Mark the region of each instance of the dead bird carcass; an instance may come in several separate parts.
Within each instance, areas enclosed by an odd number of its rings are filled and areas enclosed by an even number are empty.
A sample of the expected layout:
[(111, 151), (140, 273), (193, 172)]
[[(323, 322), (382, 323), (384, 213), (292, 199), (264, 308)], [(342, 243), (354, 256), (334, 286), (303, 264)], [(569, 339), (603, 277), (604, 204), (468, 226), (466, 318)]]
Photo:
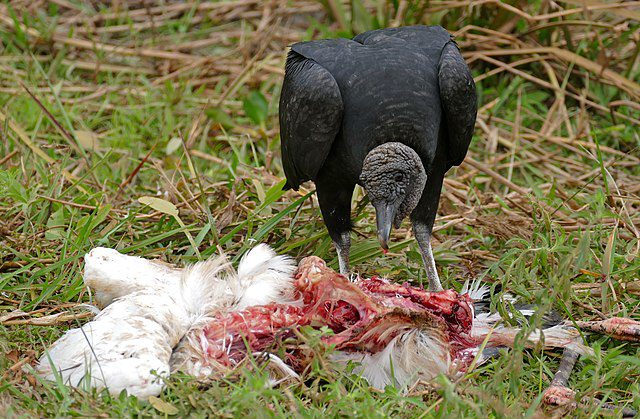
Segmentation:
[[(305, 370), (313, 355), (302, 343), (299, 331), (303, 326), (332, 331), (321, 338), (324, 343), (336, 347), (331, 357), (338, 362), (355, 361), (359, 373), (374, 387), (381, 388), (391, 384), (407, 387), (418, 380), (431, 380), (439, 374), (457, 376), (484, 359), (481, 348), (507, 347), (513, 344), (519, 328), (506, 326), (497, 313), (475, 313), (474, 301), (485, 297), (486, 290), (481, 287), (459, 293), (453, 290), (430, 292), (405, 284), (397, 284), (381, 278), (362, 278), (352, 282), (329, 268), (317, 256), (303, 259), (297, 269), (290, 258), (278, 255), (266, 245), (259, 245), (246, 254), (236, 272), (222, 255), (182, 270), (99, 247), (85, 256), (85, 283), (93, 290), (97, 302), (105, 308), (90, 322), (78, 329), (70, 330), (42, 355), (38, 370), (45, 378), (54, 379), (58, 374), (67, 385), (105, 388), (115, 395), (124, 389), (140, 398), (159, 394), (171, 371), (180, 370), (200, 378), (214, 378), (242, 365), (249, 356), (268, 360), (279, 374), (295, 378)], [(542, 341), (547, 348), (566, 348), (576, 354), (589, 353), (577, 329), (568, 324), (559, 323), (551, 327), (529, 333), (527, 340), (532, 346)], [(639, 341), (640, 323), (627, 319), (610, 319), (604, 322), (580, 322), (581, 328), (611, 335), (619, 339)]]

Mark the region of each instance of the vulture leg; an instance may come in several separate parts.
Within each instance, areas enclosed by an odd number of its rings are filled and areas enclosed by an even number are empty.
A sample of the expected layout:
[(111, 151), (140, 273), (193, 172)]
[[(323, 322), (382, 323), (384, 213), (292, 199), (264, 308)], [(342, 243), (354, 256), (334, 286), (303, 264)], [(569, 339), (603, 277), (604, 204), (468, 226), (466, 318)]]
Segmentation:
[[(428, 287), (429, 291), (442, 291), (443, 289), (437, 272), (431, 244), (432, 230), (436, 215), (439, 203), (439, 199), (446, 169), (443, 165), (437, 164), (428, 175), (426, 184), (419, 202), (411, 215), (414, 235), (417, 241), (423, 261), (429, 283)], [(436, 152), (435, 164), (442, 161)]]
[(336, 248), (338, 256), (340, 272), (343, 275), (348, 275), (349, 271), (349, 264), (350, 238), (351, 222), (350, 218), (351, 208), (351, 199), (355, 185), (348, 187), (343, 187), (332, 184), (327, 185), (328, 182), (320, 180), (316, 182), (318, 199), (324, 222)]
[(428, 290), (434, 292), (443, 290), (437, 271), (433, 254), (431, 243), (431, 228), (424, 224), (418, 224), (414, 223), (413, 228), (414, 234), (418, 243), (429, 283)]
[(443, 111), (443, 123), (440, 130), (437, 149), (431, 166), (428, 171), (428, 178), (420, 202), (412, 214), (412, 219), (414, 234), (419, 245), (429, 283), (429, 291), (439, 291), (443, 289), (438, 276), (430, 242), (433, 225), (437, 211), (444, 175), (452, 165), (459, 165), (465, 157), (472, 137), (477, 110), (477, 103), (475, 85), (471, 74), (455, 43), (451, 42), (444, 47), (439, 64), (438, 76), (440, 97)]
[(349, 264), (350, 242), (350, 232), (348, 231), (341, 234), (339, 240), (334, 240), (334, 245), (335, 245), (339, 261), (339, 269), (341, 274), (346, 276), (349, 272)]

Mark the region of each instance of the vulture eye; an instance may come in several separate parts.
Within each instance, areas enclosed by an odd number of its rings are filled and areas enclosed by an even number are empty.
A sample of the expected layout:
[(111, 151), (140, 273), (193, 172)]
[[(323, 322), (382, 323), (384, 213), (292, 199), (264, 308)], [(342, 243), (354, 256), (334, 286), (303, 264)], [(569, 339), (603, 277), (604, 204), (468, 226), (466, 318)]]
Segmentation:
[(396, 175), (395, 173), (394, 180), (397, 182), (402, 182), (404, 178), (403, 174), (401, 173), (397, 173)]

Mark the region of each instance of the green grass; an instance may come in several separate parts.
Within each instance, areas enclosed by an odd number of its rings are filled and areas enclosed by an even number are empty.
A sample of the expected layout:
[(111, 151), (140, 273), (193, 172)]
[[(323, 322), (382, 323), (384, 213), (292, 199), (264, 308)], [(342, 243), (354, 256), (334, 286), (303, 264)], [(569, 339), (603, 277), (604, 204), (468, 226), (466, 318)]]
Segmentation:
[[(6, 416), (150, 415), (209, 416), (424, 416), (532, 416), (540, 412), (540, 397), (558, 365), (559, 353), (519, 347), (453, 381), (442, 377), (405, 395), (393, 388), (377, 393), (352, 374), (333, 372), (319, 361), (301, 383), (268, 387), (266, 373), (240, 371), (205, 386), (181, 375), (172, 377), (160, 399), (167, 404), (67, 388), (57, 383), (42, 382), (28, 372), (41, 352), (66, 331), (87, 319), (36, 326), (23, 321), (69, 310), (90, 298), (82, 283), (82, 256), (94, 246), (109, 246), (126, 253), (185, 265), (223, 250), (237, 259), (256, 242), (265, 242), (297, 258), (315, 254), (337, 268), (335, 253), (320, 219), (312, 184), (300, 194), (281, 191), (283, 176), (279, 155), (277, 108), (286, 45), (298, 40), (343, 35), (398, 22), (440, 24), (455, 32), (469, 25), (503, 31), (510, 37), (503, 41), (478, 29), (464, 30), (457, 39), (477, 78), (499, 67), (491, 59), (514, 64), (529, 77), (507, 70), (479, 80), (480, 114), (469, 162), (449, 173), (436, 224), (436, 258), (445, 287), (459, 288), (466, 279), (478, 277), (544, 309), (554, 309), (573, 319), (598, 319), (600, 315), (640, 318), (640, 215), (640, 160), (637, 109), (615, 101), (639, 102), (640, 92), (613, 84), (615, 77), (578, 62), (540, 52), (491, 56), (487, 51), (555, 46), (600, 64), (603, 51), (608, 56), (607, 70), (632, 81), (639, 77), (637, 21), (613, 10), (571, 15), (567, 19), (619, 25), (618, 32), (607, 26), (564, 25), (535, 29), (537, 24), (494, 5), (448, 9), (439, 2), (409, 2), (399, 17), (397, 2), (301, 3), (310, 12), (272, 13), (253, 3), (216, 6), (203, 2), (175, 11), (176, 3), (155, 5), (161, 9), (123, 12), (116, 17), (108, 6), (71, 0), (68, 4), (16, 2), (0, 4), (0, 317), (19, 309), (27, 315), (0, 323), (0, 413)], [(580, 397), (597, 397), (615, 405), (640, 408), (639, 346), (591, 335), (595, 356), (580, 361), (569, 383)], [(418, 250), (405, 225), (395, 233), (391, 254), (383, 256), (375, 240), (374, 212), (359, 189), (354, 198), (355, 229), (351, 258), (358, 271), (421, 284), (425, 277)], [(152, 196), (174, 203), (179, 214), (141, 204), (137, 199)], [(524, 11), (533, 16), (554, 12), (539, 2), (529, 2)], [(602, 414), (597, 405), (579, 409), (578, 417)], [(95, 45), (115, 45), (130, 52), (111, 51)], [(537, 60), (518, 65), (524, 57)]]

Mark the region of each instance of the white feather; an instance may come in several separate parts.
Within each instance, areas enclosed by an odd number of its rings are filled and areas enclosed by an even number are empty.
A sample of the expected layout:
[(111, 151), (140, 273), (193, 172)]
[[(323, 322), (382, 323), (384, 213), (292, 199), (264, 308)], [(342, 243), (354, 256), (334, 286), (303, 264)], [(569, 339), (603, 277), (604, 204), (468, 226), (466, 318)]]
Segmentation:
[(77, 329), (70, 330), (61, 338), (42, 356), (37, 371), (47, 379), (53, 380), (58, 373), (64, 383), (79, 388), (88, 381), (90, 386), (101, 390), (106, 388), (113, 394), (117, 394), (124, 390), (139, 397), (146, 397), (159, 394), (164, 384), (161, 379), (150, 372), (154, 371), (161, 377), (169, 377), (169, 361), (173, 345), (177, 344), (187, 325), (185, 313), (180, 310), (175, 298), (167, 294), (143, 291), (137, 291), (113, 302), (98, 314), (94, 320)]
[(121, 254), (116, 250), (97, 246), (85, 255), (84, 282), (94, 293), (97, 304), (101, 307), (105, 307), (117, 298), (137, 291), (175, 285), (181, 277), (181, 270), (160, 263), (137, 257)]
[(488, 295), (490, 291), (490, 287), (482, 283), (481, 279), (476, 279), (472, 281), (466, 280), (459, 294), (468, 294), (472, 300), (477, 301), (484, 299)]
[(367, 380), (372, 387), (383, 390), (387, 385), (394, 385), (404, 389), (417, 380), (431, 380), (440, 374), (447, 374), (451, 372), (452, 364), (449, 348), (440, 337), (431, 330), (423, 330), (415, 329), (403, 333), (395, 338), (381, 351), (375, 354), (338, 352), (332, 356), (334, 360), (343, 363), (353, 360), (357, 365), (353, 371)]
[(203, 325), (208, 315), (222, 309), (229, 310), (240, 309), (245, 304), (266, 304), (275, 299), (290, 299), (293, 294), (292, 276), (295, 266), (291, 259), (278, 256), (268, 246), (260, 245), (248, 253), (240, 264), (240, 275), (236, 274), (225, 257), (221, 256), (196, 264), (184, 270), (170, 267), (140, 258), (121, 254), (113, 249), (95, 248), (85, 256), (85, 282), (95, 293), (98, 304), (105, 307), (92, 321), (77, 329), (70, 330), (47, 350), (41, 358), (37, 369), (42, 376), (53, 381), (58, 375), (64, 383), (75, 387), (90, 386), (100, 390), (106, 388), (113, 394), (118, 394), (123, 390), (142, 398), (159, 394), (164, 386), (163, 379), (169, 376), (172, 350), (194, 325)]
[(254, 352), (253, 357), (257, 359), (260, 357), (264, 357), (268, 360), (268, 364), (270, 375), (269, 386), (272, 387), (280, 384), (285, 381), (292, 380), (299, 381), (302, 377), (297, 373), (279, 357), (269, 352)]
[(505, 293), (501, 296), (501, 300), (506, 303), (508, 303), (515, 304), (518, 300), (519, 299), (515, 296), (509, 293)]
[(197, 263), (184, 269), (177, 291), (181, 298), (182, 305), (192, 317), (192, 323), (208, 313), (232, 306), (239, 297), (242, 291), (234, 271), (231, 265), (225, 256), (217, 256), (203, 262)]
[(243, 293), (236, 306), (237, 311), (255, 305), (264, 305), (271, 302), (286, 303), (292, 303), (294, 291), (292, 279), (296, 266), (294, 261), (286, 256), (278, 256), (268, 245), (260, 244), (249, 251), (241, 260), (238, 270), (238, 278), (243, 288)]

